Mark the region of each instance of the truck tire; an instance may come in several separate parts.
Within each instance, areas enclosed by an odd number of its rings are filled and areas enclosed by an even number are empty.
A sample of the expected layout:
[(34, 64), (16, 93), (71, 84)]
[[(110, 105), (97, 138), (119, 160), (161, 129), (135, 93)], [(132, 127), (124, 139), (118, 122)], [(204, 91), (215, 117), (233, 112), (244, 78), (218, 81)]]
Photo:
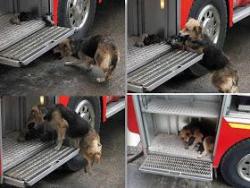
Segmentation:
[[(59, 0), (58, 5), (58, 22), (59, 26), (71, 28), (75, 28), (75, 33), (72, 38), (79, 39), (80, 39), (85, 36), (91, 27), (93, 23), (95, 15), (96, 9), (96, 1), (94, 0), (77, 0), (74, 6), (73, 4), (73, 0)], [(80, 10), (84, 10), (83, 11), (80, 15), (80, 11)], [(84, 13), (86, 14), (82, 14), (82, 13)], [(81, 16), (80, 18), (79, 15)]]
[(91, 123), (93, 128), (98, 132), (100, 131), (101, 115), (101, 106), (100, 102), (99, 97), (71, 97), (69, 102), (68, 107), (73, 110), (80, 114), (81, 116)]
[[(80, 114), (83, 118), (90, 119), (92, 126), (98, 132), (100, 131), (101, 115), (101, 106), (100, 102), (99, 97), (71, 97), (69, 102), (68, 107), (73, 110)], [(79, 170), (83, 168), (85, 164), (84, 165), (85, 162), (83, 158), (79, 153), (77, 156), (73, 158), (64, 165), (65, 168), (70, 171), (74, 172)]]
[[(208, 34), (217, 46), (217, 47), (222, 48), (224, 44), (226, 36), (228, 23), (228, 19), (227, 6), (225, 0), (195, 0), (190, 11), (190, 17), (197, 19), (201, 21), (202, 25), (209, 34)], [(206, 68), (199, 64), (195, 64), (195, 65), (189, 68), (189, 72), (195, 77), (199, 77), (204, 75), (208, 73), (208, 71), (206, 71)], [(216, 25), (218, 26), (210, 27), (215, 24), (213, 23), (217, 23), (219, 22), (221, 23)]]
[(220, 168), (222, 176), (226, 182), (234, 187), (243, 188), (249, 188), (250, 186), (250, 175), (248, 171), (250, 167), (250, 139), (241, 142), (232, 147), (224, 156), (221, 162)]

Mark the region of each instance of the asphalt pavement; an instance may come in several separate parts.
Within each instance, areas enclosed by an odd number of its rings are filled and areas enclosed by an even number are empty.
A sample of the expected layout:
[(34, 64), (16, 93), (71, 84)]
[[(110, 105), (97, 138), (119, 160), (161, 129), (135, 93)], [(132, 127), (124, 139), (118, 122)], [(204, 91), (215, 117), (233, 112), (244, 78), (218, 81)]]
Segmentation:
[(0, 65), (0, 95), (54, 95), (58, 94), (77, 95), (124, 95), (125, 93), (125, 38), (124, 34), (125, 32), (125, 6), (124, 1), (118, 0), (109, 0), (102, 6), (97, 8), (94, 24), (90, 31), (90, 35), (97, 34), (111, 34), (120, 50), (121, 56), (121, 60), (114, 72), (113, 79), (105, 84), (97, 84), (94, 76), (98, 74), (98, 71), (94, 71), (90, 73), (70, 67), (64, 67), (64, 60), (58, 60), (50, 53), (45, 54), (27, 66), (22, 68), (16, 68)]

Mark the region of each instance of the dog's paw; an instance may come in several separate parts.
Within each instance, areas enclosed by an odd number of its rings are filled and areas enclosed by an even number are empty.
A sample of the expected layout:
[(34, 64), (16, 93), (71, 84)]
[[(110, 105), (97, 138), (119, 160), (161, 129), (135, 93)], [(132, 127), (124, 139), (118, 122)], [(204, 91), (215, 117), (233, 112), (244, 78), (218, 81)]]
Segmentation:
[(55, 148), (55, 150), (59, 151), (61, 149), (62, 145), (57, 145)]

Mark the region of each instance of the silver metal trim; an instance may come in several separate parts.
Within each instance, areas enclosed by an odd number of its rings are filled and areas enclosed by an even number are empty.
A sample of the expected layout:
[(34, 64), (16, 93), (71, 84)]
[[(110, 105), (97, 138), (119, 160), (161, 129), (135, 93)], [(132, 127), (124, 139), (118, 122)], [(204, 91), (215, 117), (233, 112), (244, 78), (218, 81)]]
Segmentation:
[(130, 83), (127, 83), (127, 90), (133, 92), (139, 93), (143, 93), (144, 91), (142, 86), (138, 86)]
[(250, 6), (245, 6), (247, 7), (239, 7), (234, 9), (233, 22), (234, 23), (236, 23), (249, 16), (250, 16)]
[(11, 185), (16, 187), (25, 188), (25, 182), (23, 181), (18, 180), (13, 178), (4, 176), (4, 183), (8, 185)]
[(112, 102), (115, 104), (108, 104), (106, 115), (107, 118), (109, 118), (122, 110), (125, 109), (125, 99), (123, 98), (116, 102)]

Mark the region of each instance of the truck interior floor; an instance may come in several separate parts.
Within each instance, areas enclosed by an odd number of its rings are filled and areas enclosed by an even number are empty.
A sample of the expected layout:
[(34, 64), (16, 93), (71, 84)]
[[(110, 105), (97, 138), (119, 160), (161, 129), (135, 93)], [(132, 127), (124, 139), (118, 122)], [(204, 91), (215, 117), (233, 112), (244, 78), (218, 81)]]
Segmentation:
[(189, 149), (185, 149), (183, 141), (176, 135), (170, 135), (166, 133), (159, 133), (153, 138), (151, 143), (149, 147), (149, 153), (155, 153), (168, 155), (173, 156), (183, 157), (192, 159), (196, 159), (205, 161), (212, 162), (211, 155), (210, 153), (208, 156), (199, 157), (200, 154), (196, 151), (190, 148)]

